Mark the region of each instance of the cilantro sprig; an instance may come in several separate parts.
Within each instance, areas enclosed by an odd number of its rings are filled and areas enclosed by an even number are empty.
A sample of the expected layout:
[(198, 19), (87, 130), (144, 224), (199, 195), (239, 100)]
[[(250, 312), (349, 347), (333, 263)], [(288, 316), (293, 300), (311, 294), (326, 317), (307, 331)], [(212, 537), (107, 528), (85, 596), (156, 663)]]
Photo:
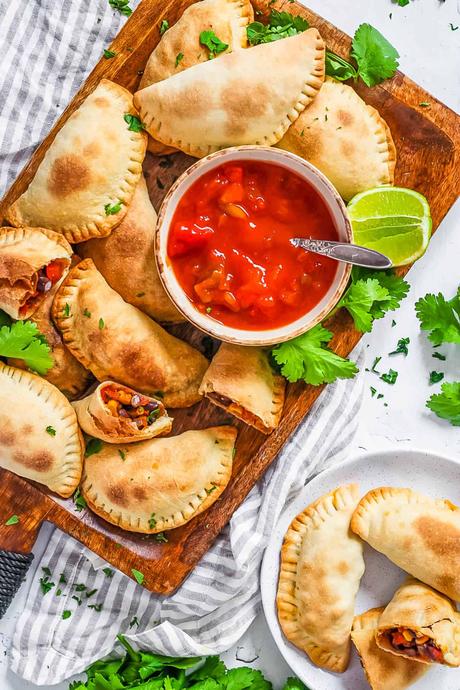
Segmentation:
[(205, 30), (200, 33), (199, 40), (200, 44), (208, 48), (209, 52), (209, 58), (212, 59), (218, 54), (227, 50), (228, 44), (224, 43), (212, 30)]
[(109, 4), (113, 9), (117, 10), (121, 14), (128, 17), (132, 14), (132, 10), (129, 5), (129, 0), (109, 0)]
[(450, 300), (446, 300), (444, 296), (439, 292), (437, 295), (429, 293), (422, 298), (418, 300), (415, 306), (417, 318), (419, 319), (421, 329), (429, 332), (428, 338), (435, 347), (443, 343), (460, 343), (460, 286), (456, 295)]
[[(371, 87), (394, 75), (398, 67), (398, 52), (379, 31), (369, 24), (365, 23), (359, 26), (353, 38), (350, 56), (357, 65), (328, 50), (326, 52), (326, 74), (340, 81), (361, 78), (367, 86)], [(309, 28), (309, 23), (301, 17), (285, 12), (271, 10), (267, 24), (257, 21), (248, 25), (246, 30), (249, 43), (253, 45), (270, 42), (296, 35)]]
[(425, 405), (439, 417), (448, 421), (454, 426), (460, 426), (460, 382), (444, 382), (441, 387), (441, 393), (432, 395)]
[[(118, 636), (118, 640), (127, 652), (123, 657), (116, 659), (103, 659), (95, 662), (86, 670), (87, 680), (73, 682), (68, 690), (99, 690), (113, 688), (128, 690), (142, 689), (149, 690), (272, 690), (272, 685), (263, 675), (261, 671), (249, 667), (227, 668), (222, 660), (216, 656), (207, 657), (199, 668), (198, 664), (203, 660), (199, 657), (191, 658), (165, 657), (146, 651), (135, 651), (122, 634)], [(282, 690), (309, 690), (298, 678), (288, 678)], [(135, 616), (130, 623), (130, 628), (139, 622)]]
[(17, 321), (9, 326), (5, 325), (0, 328), (0, 357), (10, 358), (23, 360), (25, 364), (28, 368), (41, 375), (45, 375), (53, 365), (54, 361), (52, 357), (50, 348), (46, 341), (45, 337), (40, 333), (36, 324), (30, 321)]
[(291, 383), (302, 379), (308, 384), (316, 386), (334, 381), (338, 378), (353, 378), (358, 370), (355, 363), (336, 354), (326, 346), (334, 335), (319, 323), (311, 330), (289, 341), (280, 344), (271, 351), (276, 363), (281, 366), (281, 372)]

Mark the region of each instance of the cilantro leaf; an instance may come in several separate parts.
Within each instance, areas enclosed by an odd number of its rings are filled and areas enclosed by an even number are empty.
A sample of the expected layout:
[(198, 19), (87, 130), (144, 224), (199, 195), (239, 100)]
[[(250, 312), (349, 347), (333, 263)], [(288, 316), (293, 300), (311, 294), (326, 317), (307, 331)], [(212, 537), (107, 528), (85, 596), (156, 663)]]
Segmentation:
[(283, 690), (308, 690), (308, 689), (301, 680), (295, 677), (288, 677), (282, 689)]
[(265, 679), (262, 673), (258, 670), (247, 667), (241, 667), (229, 669), (224, 677), (220, 681), (221, 687), (226, 690), (271, 690), (272, 686), (270, 682)]
[(189, 679), (195, 681), (202, 680), (206, 678), (212, 678), (219, 681), (226, 673), (226, 668), (224, 662), (217, 656), (208, 656), (203, 665), (189, 676)]
[(331, 77), (339, 81), (345, 81), (352, 78), (356, 80), (358, 77), (358, 73), (355, 67), (350, 62), (328, 50), (327, 49), (325, 61), (326, 74)]
[(214, 58), (218, 54), (228, 49), (228, 45), (220, 40), (213, 30), (205, 30), (200, 33), (199, 40), (200, 44), (208, 48), (209, 52), (209, 59)]
[(423, 298), (419, 299), (415, 305), (416, 315), (420, 322), (420, 326), (422, 330), (430, 331), (428, 338), (435, 346), (445, 343), (460, 343), (460, 286), (455, 297), (448, 302), (440, 292), (438, 295), (428, 294)]
[(128, 130), (136, 132), (140, 132), (144, 130), (145, 126), (138, 117), (130, 113), (125, 113), (124, 117), (124, 121), (128, 124)]
[(79, 488), (77, 488), (73, 496), (74, 506), (75, 504), (75, 508), (79, 513), (87, 507), (87, 505), (86, 501), (83, 496), (82, 496)]
[(411, 338), (407, 337), (406, 338), (402, 338), (398, 340), (397, 346), (395, 350), (389, 353), (389, 356), (393, 356), (399, 354), (404, 354), (406, 357), (408, 354), (408, 344), (410, 343), (410, 339)]
[(4, 326), (0, 328), (0, 357), (19, 359), (23, 360), (27, 367), (41, 375), (45, 375), (53, 365), (54, 361), (50, 353), (50, 348), (45, 339), (38, 329), (36, 324), (30, 321), (18, 321), (9, 326)]
[(114, 9), (118, 10), (124, 16), (128, 17), (132, 14), (132, 10), (129, 6), (129, 0), (109, 0), (109, 5)]
[(364, 23), (360, 25), (355, 33), (352, 43), (351, 55), (357, 62), (359, 74), (367, 86), (371, 87), (377, 85), (385, 79), (393, 76), (398, 68), (398, 61), (399, 55), (396, 50), (379, 31), (369, 24)]
[(293, 36), (304, 31), (309, 28), (309, 23), (301, 17), (293, 15), (287, 12), (280, 12), (272, 9), (269, 18), (268, 25), (265, 25), (260, 22), (256, 21), (249, 24), (246, 29), (248, 41), (252, 45), (271, 42), (291, 36)]
[(293, 382), (302, 379), (307, 383), (313, 385), (320, 385), (324, 383), (331, 383), (339, 378), (353, 378), (358, 370), (355, 363), (343, 358), (324, 346), (332, 339), (332, 333), (319, 324), (304, 334), (284, 343), (279, 344), (272, 351), (274, 359), (281, 367), (281, 372), (289, 381)]
[(104, 206), (105, 214), (108, 215), (114, 215), (120, 212), (122, 207), (123, 203), (122, 201), (119, 201), (115, 203), (109, 203)]
[(175, 62), (175, 68), (177, 68), (184, 57), (184, 53), (180, 52), (176, 55)]
[(398, 377), (398, 372), (392, 369), (390, 369), (387, 373), (383, 373), (380, 377), (380, 379), (387, 383), (391, 385), (395, 384)]
[(444, 377), (444, 373), (435, 371), (434, 370), (430, 372), (429, 381), (430, 384), (435, 384), (441, 381)]
[(109, 59), (114, 58), (117, 54), (116, 52), (106, 49), (104, 49), (103, 52), (103, 57), (107, 59)]
[(102, 449), (103, 445), (102, 439), (94, 438), (89, 438), (86, 444), (85, 453), (85, 458), (97, 453)]
[(145, 577), (143, 573), (136, 569), (132, 568), (131, 571), (131, 572), (138, 584), (143, 584), (144, 580)]
[(163, 19), (160, 25), (159, 31), (160, 35), (163, 35), (169, 28), (169, 23), (167, 19)]
[(4, 524), (7, 526), (15, 525), (19, 523), (20, 522), (20, 518), (15, 514), (13, 514), (6, 520)]
[(439, 417), (448, 421), (455, 426), (460, 426), (460, 382), (444, 382), (441, 387), (441, 393), (432, 395), (426, 404), (428, 408), (434, 412)]

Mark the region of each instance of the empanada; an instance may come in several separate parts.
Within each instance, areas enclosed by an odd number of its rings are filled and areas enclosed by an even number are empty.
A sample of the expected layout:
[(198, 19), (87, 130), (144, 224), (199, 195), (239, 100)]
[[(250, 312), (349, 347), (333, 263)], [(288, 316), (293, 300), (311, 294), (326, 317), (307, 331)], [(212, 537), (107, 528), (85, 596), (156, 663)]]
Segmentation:
[(285, 379), (281, 376), (276, 374), (270, 365), (268, 352), (259, 347), (244, 347), (223, 342), (207, 370), (199, 391), (218, 406), (250, 425), (267, 434), (278, 426), (284, 405)]
[[(53, 323), (51, 316), (51, 311), (54, 298), (59, 287), (58, 282), (45, 296), (39, 307), (29, 319), (36, 324), (39, 331), (45, 338), (47, 343), (51, 349), (53, 364), (44, 377), (50, 383), (57, 387), (69, 400), (73, 400), (84, 392), (92, 379), (92, 375), (72, 354), (64, 344), (61, 335)], [(8, 364), (21, 368), (25, 368), (24, 360), (8, 360)]]
[(318, 95), (313, 102), (288, 129), (278, 146), (294, 153), (307, 160), (324, 173), (335, 186), (342, 197), (348, 201), (358, 193), (374, 187), (393, 183), (396, 160), (396, 151), (389, 128), (376, 109), (366, 104), (351, 87), (327, 77)]
[(237, 432), (231, 425), (199, 430), (187, 431), (177, 436), (161, 439), (154, 439), (130, 445), (121, 446), (105, 445), (101, 451), (86, 458), (81, 490), (89, 507), (102, 518), (126, 530), (145, 533), (155, 533), (181, 526), (206, 509), (217, 500), (225, 488), (231, 476), (233, 450)]
[(67, 272), (70, 266), (72, 250), (67, 241), (59, 234), (43, 228), (24, 227), (20, 228), (2, 227), (0, 231), (0, 308), (14, 319), (27, 319), (36, 311), (51, 289)]
[(43, 484), (53, 491), (64, 497), (70, 496), (78, 486), (82, 472), (83, 456), (83, 442), (79, 429), (75, 412), (71, 405), (62, 393), (44, 379), (20, 369), (13, 368), (0, 363), (0, 466), (23, 477)]
[[(228, 46), (227, 51), (219, 53), (219, 57), (238, 48), (246, 48), (248, 44), (246, 27), (254, 18), (252, 7), (249, 0), (204, 0), (194, 3), (185, 9), (179, 20), (165, 32), (160, 41), (149, 57), (140, 84), (141, 89), (160, 81), (202, 62), (207, 62), (210, 58), (209, 49), (200, 43), (200, 33), (205, 30), (212, 30), (219, 39)], [(176, 65), (176, 59), (180, 53), (184, 56)]]
[(184, 319), (174, 306), (164, 289), (158, 274), (155, 258), (154, 244), (155, 238), (156, 213), (151, 203), (144, 177), (142, 176), (136, 189), (133, 199), (123, 220), (111, 233), (108, 237), (90, 240), (81, 244), (78, 248), (78, 253), (84, 258), (91, 258), (110, 286), (120, 294), (124, 300), (137, 307), (157, 321), (170, 323), (182, 321)]
[(280, 140), (288, 128), (318, 93), (324, 78), (324, 44), (317, 29), (309, 29), (303, 33), (281, 40), (233, 52), (194, 66), (137, 92), (134, 97), (134, 102), (149, 133), (164, 144), (176, 147), (193, 156), (201, 157), (221, 148), (242, 144), (258, 144), (271, 145)]
[(112, 381), (106, 381), (97, 386), (95, 390), (85, 397), (73, 403), (80, 426), (87, 434), (110, 443), (130, 443), (168, 434), (171, 430), (173, 420), (169, 417), (161, 400), (143, 395), (128, 387)]
[(414, 578), (409, 578), (399, 588), (381, 615), (376, 632), (376, 643), (384, 651), (425, 664), (439, 663), (454, 667), (460, 666), (460, 616), (450, 599)]
[(306, 653), (316, 665), (334, 672), (344, 672), (348, 665), (350, 654), (350, 634), (354, 613), (355, 598), (364, 569), (363, 544), (349, 529), (350, 519), (359, 501), (359, 488), (357, 484), (349, 484), (328, 493), (309, 506), (293, 520), (285, 536), (281, 554), (281, 562), (277, 598), (278, 615), (281, 627), (288, 640)]
[(375, 641), (375, 635), (379, 619), (384, 607), (372, 609), (354, 618), (351, 637), (359, 655), (362, 666), (368, 682), (372, 690), (405, 690), (428, 672), (428, 667), (408, 659), (394, 656), (383, 651), (378, 647)]
[(456, 601), (460, 601), (460, 509), (447, 500), (433, 499), (407, 488), (382, 487), (371, 490), (361, 500), (352, 518), (351, 527), (354, 532), (408, 573), (445, 594)]
[(136, 115), (132, 102), (132, 94), (118, 84), (103, 79), (96, 88), (73, 113), (55, 137), (28, 188), (10, 207), (5, 216), (13, 226), (40, 226), (49, 228), (62, 233), (70, 243), (80, 242), (93, 237), (106, 236), (124, 217), (140, 177), (146, 149), (147, 137), (143, 131), (134, 131), (124, 119), (124, 115)]
[(100, 382), (109, 379), (123, 383), (143, 393), (161, 396), (166, 407), (180, 407), (192, 405), (200, 399), (198, 389), (208, 364), (206, 358), (191, 346), (169, 334), (141, 311), (124, 301), (106, 282), (95, 266), (91, 259), (86, 259), (71, 270), (58, 292), (53, 305), (53, 318), (63, 336), (65, 343), (78, 360), (95, 375)]

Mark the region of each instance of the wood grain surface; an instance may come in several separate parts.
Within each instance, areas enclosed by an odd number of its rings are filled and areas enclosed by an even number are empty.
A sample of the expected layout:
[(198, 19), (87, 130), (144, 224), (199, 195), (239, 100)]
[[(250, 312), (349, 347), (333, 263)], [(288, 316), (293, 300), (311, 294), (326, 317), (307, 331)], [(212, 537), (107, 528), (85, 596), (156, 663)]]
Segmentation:
[[(217, 423), (235, 423), (239, 430), (232, 480), (223, 495), (210, 509), (179, 529), (168, 532), (168, 544), (158, 543), (153, 536), (136, 535), (117, 529), (86, 510), (78, 513), (72, 501), (58, 498), (42, 487), (0, 469), (0, 548), (24, 553), (30, 551), (42, 521), (50, 521), (131, 577), (133, 567), (145, 574), (144, 587), (156, 592), (168, 593), (177, 588), (203, 555), (310, 409), (323, 388), (295, 384), (288, 387), (285, 409), (280, 427), (267, 437), (235, 420), (205, 401), (188, 410), (174, 411), (174, 434), (189, 428), (201, 428)], [(460, 193), (460, 117), (402, 74), (398, 73), (392, 80), (372, 89), (358, 83), (357, 91), (367, 102), (377, 108), (390, 126), (397, 148), (396, 184), (415, 189), (426, 195), (431, 205), (435, 230)], [(61, 118), (7, 193), (0, 205), (0, 218), (8, 206), (25, 190), (53, 138), (69, 116), (103, 77), (114, 80), (134, 92), (149, 54), (158, 42), (160, 21), (167, 19), (171, 26), (193, 0), (143, 0), (110, 47), (118, 55), (112, 59), (101, 59)], [(147, 156), (144, 168), (152, 200), (156, 209), (174, 179), (193, 160), (179, 152), (169, 159)], [(302, 15), (320, 30), (330, 49), (347, 57), (350, 38), (326, 21), (294, 2), (277, 2), (269, 6)], [(362, 336), (354, 328), (350, 317), (343, 311), (337, 313), (327, 325), (335, 333), (331, 345), (340, 355), (347, 356)], [(188, 324), (173, 329), (174, 333), (196, 344), (210, 356), (216, 344)], [(264, 15), (268, 13), (268, 1), (255, 0), (253, 7)], [(14, 513), (20, 516), (20, 524), (5, 527), (5, 521)], [(420, 107), (422, 102), (429, 102), (429, 107)]]

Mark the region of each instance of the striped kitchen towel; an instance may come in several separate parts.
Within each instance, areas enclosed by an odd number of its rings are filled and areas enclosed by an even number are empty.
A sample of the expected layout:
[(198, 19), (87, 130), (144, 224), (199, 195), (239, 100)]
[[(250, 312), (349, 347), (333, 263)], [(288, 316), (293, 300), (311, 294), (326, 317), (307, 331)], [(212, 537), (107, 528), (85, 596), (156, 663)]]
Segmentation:
[[(25, 608), (17, 622), (10, 659), (12, 669), (24, 678), (38, 684), (53, 684), (81, 671), (96, 659), (112, 651), (118, 633), (123, 631), (131, 642), (159, 653), (174, 656), (190, 656), (220, 653), (235, 644), (256, 616), (260, 608), (259, 572), (263, 550), (281, 512), (313, 476), (330, 465), (344, 461), (350, 453), (357, 427), (362, 396), (362, 382), (360, 375), (353, 380), (340, 381), (326, 388), (302, 424), (286, 445), (276, 461), (233, 516), (229, 524), (178, 591), (168, 598), (152, 595), (123, 574), (116, 572), (71, 538), (55, 530), (32, 580)], [(55, 587), (43, 595), (39, 580), (44, 575), (43, 568), (49, 568)], [(63, 611), (71, 611), (70, 617), (63, 619)], [(79, 584), (85, 585), (85, 591), (79, 593)], [(362, 364), (362, 352), (358, 357), (358, 365)], [(61, 573), (65, 582), (59, 583)]]
[[(190, 656), (221, 652), (234, 644), (254, 619), (260, 607), (259, 569), (264, 547), (283, 508), (301, 489), (308, 479), (329, 465), (345, 460), (351, 448), (358, 421), (362, 390), (361, 377), (349, 381), (340, 381), (326, 389), (302, 425), (286, 446), (278, 459), (236, 512), (230, 523), (179, 590), (169, 598), (152, 595), (130, 579), (110, 568), (73, 539), (55, 530), (32, 579), (26, 605), (17, 622), (10, 659), (13, 670), (36, 684), (54, 684), (82, 670), (95, 659), (110, 652), (114, 647), (116, 634), (123, 631), (132, 642), (167, 655)], [(100, 57), (103, 50), (118, 32), (125, 18), (111, 8), (107, 0), (0, 0), (0, 37), (2, 48), (2, 70), (0, 76), (0, 194), (4, 193)], [(48, 567), (56, 586), (44, 594), (38, 581)], [(130, 4), (134, 9), (138, 0), (131, 0)], [(70, 617), (63, 617), (63, 611), (70, 611)], [(87, 588), (82, 593), (79, 584)]]

